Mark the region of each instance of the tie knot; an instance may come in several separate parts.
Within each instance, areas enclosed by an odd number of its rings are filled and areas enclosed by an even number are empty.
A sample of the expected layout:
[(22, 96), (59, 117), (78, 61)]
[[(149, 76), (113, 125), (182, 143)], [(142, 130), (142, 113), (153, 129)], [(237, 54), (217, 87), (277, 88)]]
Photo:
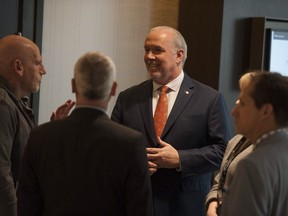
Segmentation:
[(164, 94), (162, 93), (166, 94), (168, 92), (169, 88), (170, 87), (165, 86), (163, 86), (159, 88), (161, 93)]

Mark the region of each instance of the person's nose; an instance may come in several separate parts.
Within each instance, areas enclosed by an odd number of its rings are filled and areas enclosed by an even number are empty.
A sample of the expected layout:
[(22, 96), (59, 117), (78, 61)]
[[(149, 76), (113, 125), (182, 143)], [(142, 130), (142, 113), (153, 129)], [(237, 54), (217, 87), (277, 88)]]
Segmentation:
[(41, 64), (41, 66), (40, 71), (41, 75), (45, 75), (47, 72), (43, 64)]
[(149, 59), (155, 59), (155, 56), (151, 50), (146, 52), (146, 57)]
[(238, 112), (237, 110), (238, 108), (237, 109), (239, 102), (239, 101), (238, 99), (235, 103), (235, 105), (233, 109), (231, 111), (231, 115), (234, 117), (236, 117)]

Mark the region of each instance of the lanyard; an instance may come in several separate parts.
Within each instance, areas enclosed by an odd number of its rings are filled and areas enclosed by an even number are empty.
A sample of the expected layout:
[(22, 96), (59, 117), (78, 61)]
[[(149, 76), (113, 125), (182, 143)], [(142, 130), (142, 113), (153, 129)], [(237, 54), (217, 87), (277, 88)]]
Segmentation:
[(224, 186), (226, 177), (229, 167), (232, 162), (237, 156), (239, 154), (252, 144), (252, 142), (244, 137), (242, 137), (228, 157), (224, 164), (219, 182), (218, 187), (217, 196), (218, 204), (221, 204), (223, 199), (223, 193), (227, 191), (225, 189)]

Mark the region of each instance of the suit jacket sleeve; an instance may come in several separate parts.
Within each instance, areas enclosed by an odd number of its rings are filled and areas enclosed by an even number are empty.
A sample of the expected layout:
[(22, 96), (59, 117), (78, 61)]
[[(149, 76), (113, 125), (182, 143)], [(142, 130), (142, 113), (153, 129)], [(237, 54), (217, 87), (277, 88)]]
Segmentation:
[(16, 132), (16, 122), (11, 112), (11, 108), (6, 104), (0, 101), (0, 121), (1, 119), (0, 126), (0, 215), (12, 215), (10, 216), (16, 215), (16, 191), (14, 186), (14, 182), (12, 177), (11, 162), (11, 155), (14, 136)]

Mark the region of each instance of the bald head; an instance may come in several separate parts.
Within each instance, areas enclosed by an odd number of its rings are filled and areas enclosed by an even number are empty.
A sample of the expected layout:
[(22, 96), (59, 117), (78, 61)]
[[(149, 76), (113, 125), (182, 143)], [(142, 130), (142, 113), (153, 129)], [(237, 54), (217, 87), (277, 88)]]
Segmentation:
[(27, 38), (16, 35), (9, 35), (0, 39), (0, 74), (3, 78), (7, 80), (12, 91), (15, 93), (16, 97), (20, 97), (27, 96), (31, 93), (38, 91), (42, 75), (46, 73), (46, 72), (42, 64), (42, 58), (40, 54), (40, 50), (36, 44)]
[(13, 66), (13, 62), (15, 59), (26, 60), (29, 56), (33, 55), (33, 50), (38, 50), (38, 46), (28, 39), (17, 35), (8, 35), (0, 40), (0, 73), (5, 77), (7, 77), (9, 72), (10, 73)]

